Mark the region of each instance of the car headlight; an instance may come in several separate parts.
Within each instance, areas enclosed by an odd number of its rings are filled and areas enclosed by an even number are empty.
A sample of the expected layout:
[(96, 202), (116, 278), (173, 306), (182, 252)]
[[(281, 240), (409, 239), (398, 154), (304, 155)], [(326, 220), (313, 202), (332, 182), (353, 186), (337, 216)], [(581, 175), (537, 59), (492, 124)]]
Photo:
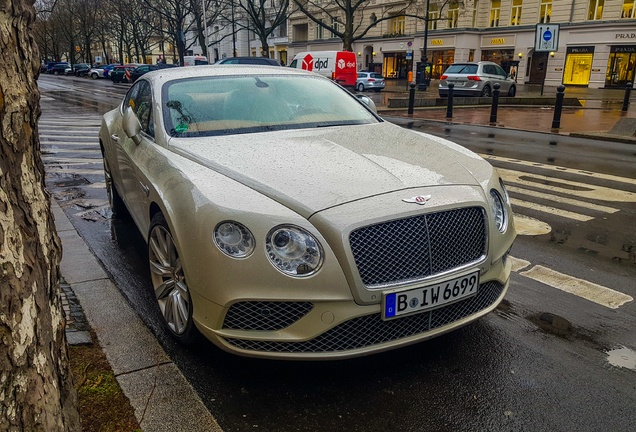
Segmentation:
[(510, 198), (506, 188), (502, 179), (500, 177), (499, 181), (502, 191), (503, 191), (505, 200), (509, 207), (511, 205), (510, 200)]
[(495, 189), (491, 189), (490, 193), (491, 199), (490, 199), (492, 211), (495, 221), (497, 227), (500, 232), (505, 232), (507, 227), (507, 212), (502, 198), (499, 192)]
[(254, 251), (255, 241), (253, 235), (247, 228), (238, 222), (230, 221), (225, 221), (218, 224), (214, 231), (214, 241), (217, 247), (225, 254), (234, 258), (243, 258), (248, 256)]
[(269, 232), (265, 241), (267, 255), (272, 265), (280, 271), (287, 275), (294, 276), (307, 276), (315, 272), (320, 268), (323, 258), (322, 248), (317, 240), (307, 231), (299, 227), (288, 225), (276, 227)]

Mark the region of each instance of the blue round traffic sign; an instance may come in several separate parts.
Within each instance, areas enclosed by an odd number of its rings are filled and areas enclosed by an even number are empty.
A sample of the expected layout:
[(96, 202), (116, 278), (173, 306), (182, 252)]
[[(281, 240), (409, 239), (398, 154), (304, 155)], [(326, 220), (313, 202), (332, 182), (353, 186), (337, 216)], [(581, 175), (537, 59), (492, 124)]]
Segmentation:
[(552, 32), (550, 30), (546, 30), (543, 34), (543, 38), (546, 42), (547, 41), (551, 40), (552, 36)]

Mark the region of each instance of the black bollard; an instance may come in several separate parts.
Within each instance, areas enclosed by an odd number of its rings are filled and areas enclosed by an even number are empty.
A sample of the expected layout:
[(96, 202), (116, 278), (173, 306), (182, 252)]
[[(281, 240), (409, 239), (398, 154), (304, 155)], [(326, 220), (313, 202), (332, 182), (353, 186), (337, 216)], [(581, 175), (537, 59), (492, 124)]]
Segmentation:
[(560, 128), (560, 122), (562, 110), (564, 96), (565, 86), (561, 84), (557, 89), (556, 102), (553, 120), (552, 125), (552, 129), (556, 129)]
[(452, 83), (448, 83), (448, 92), (447, 111), (446, 118), (452, 118), (453, 106), (453, 105), (454, 83), (450, 82)]
[(500, 89), (500, 85), (499, 83), (495, 83), (493, 87), (494, 87), (493, 94), (491, 112), (490, 119), (490, 123), (496, 123), (497, 121), (497, 114), (499, 98)]
[(408, 115), (412, 115), (414, 110), (414, 106), (415, 90), (416, 86), (415, 82), (411, 82), (410, 85), (409, 103), (408, 110)]
[(630, 95), (633, 85), (630, 81), (626, 85), (625, 94), (622, 109), (623, 112), (626, 112), (628, 110), (629, 104)]

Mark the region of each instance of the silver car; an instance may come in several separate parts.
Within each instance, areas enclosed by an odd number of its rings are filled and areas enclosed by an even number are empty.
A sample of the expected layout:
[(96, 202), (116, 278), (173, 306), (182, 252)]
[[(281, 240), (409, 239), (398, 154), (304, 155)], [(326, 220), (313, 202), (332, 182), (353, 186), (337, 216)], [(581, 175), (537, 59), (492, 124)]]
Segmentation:
[(376, 115), (367, 97), (355, 97), (328, 79), (312, 72), (282, 67), (219, 65), (157, 70), (143, 75), (130, 89), (119, 108), (105, 114), (99, 135), (109, 200), (116, 218), (128, 211), (148, 244), (148, 262), (155, 299), (170, 334), (184, 344), (196, 343), (199, 332), (223, 349), (243, 356), (296, 359), (329, 359), (361, 356), (423, 341), (463, 326), (494, 310), (507, 292), (512, 263), (507, 254), (516, 235), (508, 196), (495, 169), (478, 155), (450, 141), (394, 125)]
[(454, 63), (447, 69), (441, 77), (439, 87), (439, 93), (440, 97), (448, 97), (448, 83), (452, 82), (454, 85), (454, 96), (472, 96), (491, 97), (495, 83), (500, 83), (500, 95), (512, 97), (516, 96), (516, 86), (515, 82), (500, 66), (492, 62), (483, 61), (477, 62)]
[(373, 90), (379, 92), (385, 88), (385, 82), (384, 78), (381, 73), (369, 72), (358, 72), (357, 76), (356, 85), (356, 89), (361, 92), (367, 90)]

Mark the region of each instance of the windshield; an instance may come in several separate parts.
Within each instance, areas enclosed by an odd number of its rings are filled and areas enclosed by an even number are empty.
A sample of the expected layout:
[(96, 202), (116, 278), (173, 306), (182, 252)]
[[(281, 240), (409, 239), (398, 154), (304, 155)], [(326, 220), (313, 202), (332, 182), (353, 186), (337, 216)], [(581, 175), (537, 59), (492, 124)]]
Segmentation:
[(176, 80), (164, 84), (162, 91), (162, 105), (165, 128), (169, 135), (183, 137), (246, 133), (288, 129), (374, 123), (379, 121), (364, 105), (347, 92), (328, 80), (320, 77), (274, 75), (270, 76), (207, 77)]
[(478, 65), (469, 65), (455, 64), (457, 65), (452, 65), (443, 73), (448, 74), (476, 74), (478, 69)]

